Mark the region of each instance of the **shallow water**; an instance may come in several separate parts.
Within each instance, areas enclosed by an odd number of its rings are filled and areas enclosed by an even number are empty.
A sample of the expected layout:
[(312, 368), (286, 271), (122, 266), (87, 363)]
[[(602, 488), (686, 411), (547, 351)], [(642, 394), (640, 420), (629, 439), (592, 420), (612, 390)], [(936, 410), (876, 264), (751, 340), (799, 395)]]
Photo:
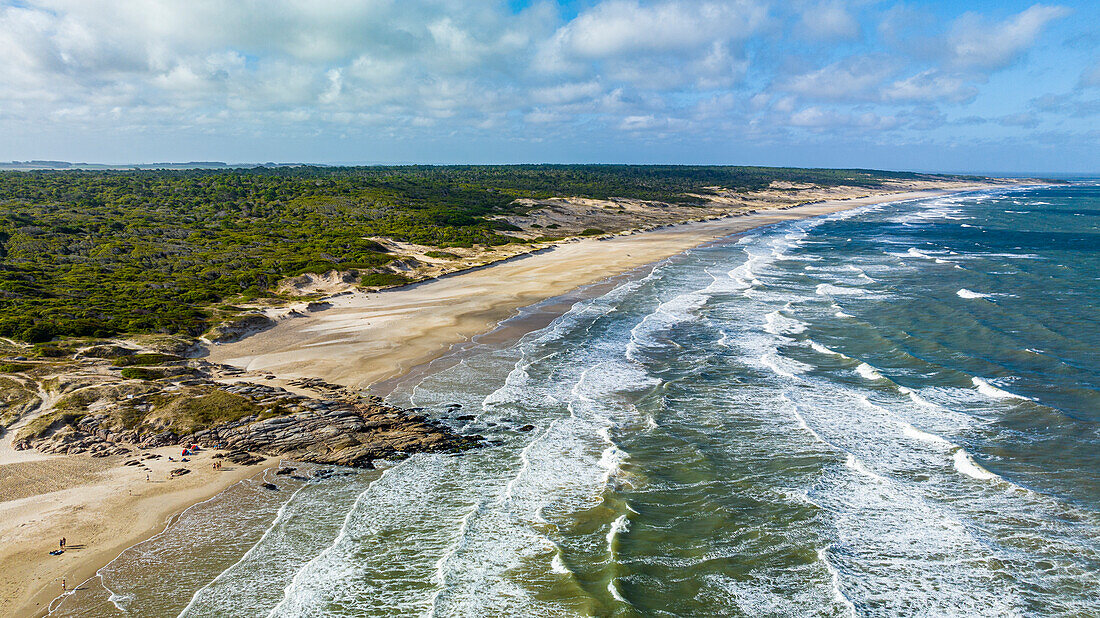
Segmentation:
[(70, 597), (61, 608), (66, 615), (232, 616), (892, 615), (1100, 615), (1100, 186), (1080, 182), (1072, 186), (996, 191), (872, 207), (770, 227), (692, 251), (570, 302), (567, 313), (513, 344), (468, 348), (437, 369), (388, 386), (392, 402), (441, 411), (454, 402), (478, 419), (455, 426), (484, 433), (499, 444), (458, 456), (418, 455), (384, 470), (283, 487), (275, 494), (245, 483), (190, 511), (162, 536), (132, 549), (103, 571), (83, 597)]

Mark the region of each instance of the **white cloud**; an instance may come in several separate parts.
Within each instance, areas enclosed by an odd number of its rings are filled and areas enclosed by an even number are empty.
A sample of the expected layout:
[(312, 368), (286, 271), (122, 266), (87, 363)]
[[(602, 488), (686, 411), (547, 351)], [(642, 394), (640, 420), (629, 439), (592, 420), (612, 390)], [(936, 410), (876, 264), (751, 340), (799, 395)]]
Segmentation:
[(859, 23), (849, 10), (843, 3), (833, 0), (810, 5), (803, 10), (798, 25), (799, 30), (802, 35), (812, 39), (821, 40), (840, 40), (853, 39), (860, 36), (861, 30)]
[[(384, 135), (391, 138), (484, 133), (499, 139), (532, 140), (555, 134), (648, 137), (679, 131), (707, 140), (716, 135), (782, 136), (788, 128), (804, 134), (849, 126), (865, 133), (944, 124), (940, 106), (977, 101), (992, 72), (1008, 67), (1039, 42), (1042, 32), (1067, 10), (1040, 4), (998, 21), (970, 13), (953, 22), (921, 20), (919, 11), (885, 7), (873, 0), (794, 0), (786, 5), (764, 0), (587, 0), (571, 20), (551, 0), (538, 0), (516, 14), (507, 0), (235, 0), (25, 0), (0, 3), (0, 133), (33, 143), (43, 131), (105, 130), (166, 135), (185, 130), (221, 136), (317, 136)], [(1092, 115), (1096, 105), (1080, 95), (1057, 109), (1068, 118)], [(859, 24), (887, 13), (877, 36), (863, 37)], [(1084, 70), (1080, 87), (1100, 87), (1100, 64)], [(1009, 122), (997, 112), (987, 125)], [(1036, 110), (1043, 119), (1057, 112)]]
[(542, 73), (580, 76), (600, 73), (610, 79), (648, 89), (669, 89), (693, 83), (704, 88), (727, 87), (741, 78), (747, 65), (743, 55), (734, 45), (755, 34), (766, 20), (766, 6), (753, 0), (687, 2), (669, 1), (642, 5), (634, 0), (607, 0), (583, 12), (559, 29), (541, 45), (533, 66)]
[(991, 23), (977, 14), (969, 13), (959, 18), (953, 25), (946, 41), (949, 65), (962, 69), (993, 70), (1004, 68), (1033, 46), (1042, 30), (1048, 23), (1070, 13), (1065, 7), (1036, 4), (1007, 20), (997, 23)]
[(847, 58), (816, 70), (793, 76), (778, 84), (777, 88), (786, 92), (797, 94), (805, 98), (845, 100), (870, 99), (876, 98), (879, 86), (897, 71), (896, 62), (885, 56), (860, 56)]
[(646, 7), (633, 0), (608, 0), (581, 14), (557, 32), (553, 43), (569, 56), (593, 59), (609, 58), (631, 53), (662, 52), (679, 52), (706, 48), (713, 40), (743, 39), (752, 34), (767, 15), (763, 6), (749, 0), (732, 0), (725, 2), (667, 2)]
[(535, 101), (540, 103), (559, 104), (572, 103), (582, 100), (592, 99), (603, 93), (603, 87), (595, 80), (583, 82), (569, 82), (553, 86), (534, 89), (531, 93), (531, 98)]
[(899, 102), (918, 102), (947, 101), (958, 103), (972, 99), (977, 93), (977, 89), (958, 76), (947, 75), (935, 70), (927, 70), (906, 78), (895, 81), (887, 86), (883, 92), (883, 98), (888, 101)]

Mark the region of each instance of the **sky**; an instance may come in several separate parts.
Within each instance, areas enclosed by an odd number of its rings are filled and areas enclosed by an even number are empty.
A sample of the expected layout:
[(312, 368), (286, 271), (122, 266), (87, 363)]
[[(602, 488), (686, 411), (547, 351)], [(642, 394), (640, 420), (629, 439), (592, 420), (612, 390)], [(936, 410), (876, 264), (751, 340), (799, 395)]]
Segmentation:
[(599, 0), (556, 2), (536, 0), (187, 0), (0, 0), (0, 160), (43, 159), (108, 163), (184, 161), (357, 163), (650, 163), (778, 165), (991, 173), (1100, 173), (1100, 2), (797, 0)]

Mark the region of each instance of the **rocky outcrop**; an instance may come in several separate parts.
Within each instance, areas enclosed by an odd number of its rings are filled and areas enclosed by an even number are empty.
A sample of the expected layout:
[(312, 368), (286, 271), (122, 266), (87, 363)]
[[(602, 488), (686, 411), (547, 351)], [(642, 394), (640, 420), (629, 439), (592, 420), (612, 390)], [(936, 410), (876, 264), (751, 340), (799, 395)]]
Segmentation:
[(479, 435), (462, 435), (415, 412), (387, 406), (376, 398), (353, 396), (348, 390), (321, 382), (311, 382), (312, 386), (334, 394), (340, 388), (340, 399), (312, 399), (290, 393), (284, 389), (260, 384), (242, 383), (219, 386), (229, 392), (272, 407), (261, 408), (263, 414), (256, 414), (183, 435), (168, 431), (113, 430), (110, 416), (105, 414), (66, 415), (59, 417), (48, 429), (32, 437), (16, 441), (13, 446), (19, 450), (33, 448), (46, 453), (71, 454), (86, 453), (99, 457), (129, 453), (134, 448), (144, 449), (176, 445), (186, 446), (194, 444), (229, 452), (220, 454), (228, 460), (243, 465), (259, 463), (267, 456), (278, 456), (305, 462), (370, 468), (376, 459), (395, 459), (419, 452), (457, 452), (482, 445), (483, 437)]
[(251, 417), (182, 437), (180, 443), (196, 443), (205, 447), (257, 452), (269, 455), (286, 457), (305, 462), (362, 467), (372, 467), (374, 459), (397, 458), (416, 452), (456, 452), (478, 446), (482, 436), (462, 436), (421, 416), (375, 403), (342, 401), (327, 403), (323, 409), (310, 409), (292, 414), (260, 420)]
[(13, 447), (17, 450), (24, 450), (34, 448), (44, 453), (57, 454), (72, 454), (87, 453), (94, 457), (104, 457), (129, 453), (137, 436), (131, 432), (127, 433), (117, 433), (98, 427), (99, 419), (92, 417), (84, 417), (71, 424), (62, 419), (55, 421), (58, 429), (47, 436), (33, 440), (21, 440), (14, 442)]

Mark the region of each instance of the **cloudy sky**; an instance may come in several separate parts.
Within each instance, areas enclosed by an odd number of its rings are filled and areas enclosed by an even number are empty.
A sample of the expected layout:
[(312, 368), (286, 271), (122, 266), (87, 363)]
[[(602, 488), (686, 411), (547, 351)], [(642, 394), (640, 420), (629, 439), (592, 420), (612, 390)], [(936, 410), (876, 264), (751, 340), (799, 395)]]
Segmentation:
[(1100, 172), (1100, 3), (1086, 0), (1041, 4), (1008, 0), (925, 2), (857, 0), (594, 0), (574, 2), (467, 0), (115, 0), (0, 0), (0, 158), (111, 162), (218, 160), (236, 162), (626, 162), (723, 163), (993, 172)]

